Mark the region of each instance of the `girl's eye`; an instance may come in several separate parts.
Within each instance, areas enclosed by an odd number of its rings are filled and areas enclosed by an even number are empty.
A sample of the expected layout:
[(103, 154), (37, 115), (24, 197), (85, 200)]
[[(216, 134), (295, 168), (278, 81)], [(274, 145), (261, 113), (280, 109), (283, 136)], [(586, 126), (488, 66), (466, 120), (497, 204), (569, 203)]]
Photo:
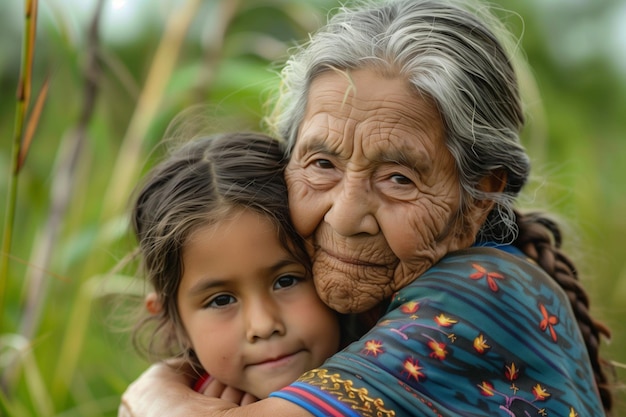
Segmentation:
[(280, 276), (275, 282), (274, 287), (276, 289), (282, 289), (294, 286), (295, 285), (301, 280), (301, 278), (291, 275)]
[(334, 168), (334, 166), (331, 161), (330, 161), (326, 159), (318, 159), (314, 161), (314, 164), (318, 167), (324, 169), (330, 169)]
[(221, 294), (216, 296), (209, 300), (209, 301), (206, 305), (207, 308), (218, 308), (223, 307), (236, 302), (237, 301), (233, 296), (225, 294)]

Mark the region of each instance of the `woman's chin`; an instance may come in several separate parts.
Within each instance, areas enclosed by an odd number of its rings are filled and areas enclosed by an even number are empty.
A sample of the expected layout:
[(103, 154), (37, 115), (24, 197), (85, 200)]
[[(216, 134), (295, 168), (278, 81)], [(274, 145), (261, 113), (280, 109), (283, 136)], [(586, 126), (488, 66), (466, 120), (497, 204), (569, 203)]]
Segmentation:
[(322, 271), (314, 271), (316, 289), (322, 301), (332, 309), (340, 313), (360, 313), (365, 312), (376, 306), (390, 295), (385, 293), (380, 286), (373, 286), (360, 283), (356, 280), (347, 279), (344, 272), (325, 269)]

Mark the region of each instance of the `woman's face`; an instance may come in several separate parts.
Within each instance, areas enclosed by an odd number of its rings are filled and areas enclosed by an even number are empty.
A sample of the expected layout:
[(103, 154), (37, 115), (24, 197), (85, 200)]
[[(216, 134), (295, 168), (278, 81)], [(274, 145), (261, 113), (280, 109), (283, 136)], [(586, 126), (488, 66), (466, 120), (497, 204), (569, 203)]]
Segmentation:
[(312, 82), (305, 114), (286, 174), (291, 212), (296, 229), (314, 243), (314, 279), (319, 295), (330, 307), (341, 312), (360, 312), (368, 310), (412, 281), (447, 253), (472, 245), (478, 226), (468, 227), (460, 213), (460, 185), (453, 158), (444, 142), (444, 128), (436, 108), (430, 100), (420, 98), (404, 79), (384, 77), (371, 70), (358, 70), (348, 74), (330, 71), (320, 75)]

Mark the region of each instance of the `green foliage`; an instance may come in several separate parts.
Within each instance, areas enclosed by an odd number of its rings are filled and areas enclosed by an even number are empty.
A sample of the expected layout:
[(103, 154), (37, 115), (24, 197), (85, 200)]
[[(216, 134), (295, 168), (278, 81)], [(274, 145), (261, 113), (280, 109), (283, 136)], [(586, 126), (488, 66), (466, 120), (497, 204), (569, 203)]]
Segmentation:
[[(47, 73), (52, 74), (49, 95), (26, 164), (19, 177), (13, 242), (0, 323), (0, 368), (8, 385), (0, 393), (0, 416), (115, 416), (121, 392), (148, 365), (133, 350), (120, 318), (133, 319), (120, 314), (120, 294), (135, 296), (142, 292), (134, 277), (134, 265), (118, 267), (134, 246), (126, 230), (127, 199), (134, 184), (160, 151), (157, 146), (173, 116), (196, 103), (205, 105), (218, 130), (258, 129), (268, 91), (277, 86), (272, 64), (285, 57), (287, 49), (324, 21), (327, 10), (337, 5), (336, 1), (226, 0), (206, 2), (189, 0), (165, 2), (136, 18), (147, 19), (142, 33), (123, 42), (113, 42), (106, 32), (124, 30), (123, 26), (103, 25), (96, 50), (88, 43), (89, 13), (81, 20), (60, 2), (42, 5), (34, 62), (33, 95), (40, 90)], [(547, 19), (555, 26), (571, 24), (572, 14), (544, 19), (529, 2), (502, 1), (498, 2), (526, 19), (522, 46), (533, 69), (524, 92), (531, 100), (525, 141), (535, 162), (535, 177), (522, 201), (525, 206), (550, 210), (570, 225), (566, 233), (567, 249), (575, 254), (597, 315), (613, 329), (614, 341), (603, 350), (609, 359), (625, 363), (626, 269), (621, 236), (626, 235), (626, 187), (623, 180), (626, 176), (626, 78), (609, 65), (606, 55), (596, 55), (569, 65), (550, 49), (549, 30), (540, 23)], [(0, 1), (0, 169), (0, 196), (7, 194), (21, 49), (8, 39), (22, 39), (22, 1)], [(85, 79), (95, 75), (95, 100), (91, 109)], [(620, 391), (615, 416), (626, 412), (626, 398)], [(174, 18), (183, 23), (183, 35), (167, 30)], [(613, 3), (604, 1), (592, 9), (598, 16)], [(521, 34), (521, 20), (509, 16), (507, 22)], [(89, 54), (96, 51), (100, 69), (89, 66)], [(182, 13), (186, 6), (191, 12), (187, 21)], [(621, 381), (626, 381), (626, 373), (618, 371)], [(160, 52), (166, 60), (156, 60)]]

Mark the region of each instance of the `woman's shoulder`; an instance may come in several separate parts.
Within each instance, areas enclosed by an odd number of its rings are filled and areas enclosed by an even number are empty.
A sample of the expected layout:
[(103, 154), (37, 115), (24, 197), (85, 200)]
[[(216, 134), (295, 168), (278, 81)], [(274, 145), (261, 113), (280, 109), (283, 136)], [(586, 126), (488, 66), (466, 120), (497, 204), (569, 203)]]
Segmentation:
[(472, 247), (466, 249), (453, 252), (447, 255), (406, 288), (410, 292), (417, 291), (421, 292), (425, 287), (434, 289), (451, 288), (459, 292), (475, 292), (487, 294), (489, 298), (516, 297), (536, 299), (541, 296), (552, 298), (557, 297), (562, 303), (568, 300), (561, 287), (542, 269), (530, 258), (526, 256), (519, 250), (493, 247)]
[(517, 349), (543, 353), (528, 355), (524, 362), (529, 366), (544, 367), (547, 356), (559, 364), (566, 357), (572, 363), (579, 363), (586, 355), (584, 342), (568, 298), (562, 288), (542, 269), (526, 257), (493, 248), (478, 247), (452, 253), (444, 258), (406, 288), (395, 294), (383, 320), (407, 318), (404, 312), (409, 306), (421, 312), (421, 318), (429, 317), (438, 325), (450, 330), (454, 329), (455, 337), (466, 337), (470, 343), (480, 346), (485, 339), (507, 351)]
[(419, 305), (422, 312), (429, 311), (432, 316), (443, 315), (451, 323), (463, 323), (486, 335), (490, 334), (493, 340), (499, 335), (507, 334), (506, 340), (518, 340), (518, 347), (527, 343), (531, 346), (540, 346), (553, 353), (561, 348), (572, 349), (571, 355), (578, 359), (584, 345), (577, 322), (568, 298), (562, 288), (543, 270), (527, 257), (493, 248), (478, 247), (452, 253), (444, 258), (410, 285), (395, 294), (385, 317), (402, 317), (402, 310), (406, 308), (407, 303)]
[[(580, 359), (586, 357), (585, 346), (569, 302), (564, 292), (552, 278), (533, 262), (522, 255), (491, 248), (480, 247), (451, 253), (404, 289), (395, 294), (387, 312), (377, 326), (379, 336), (386, 332), (398, 336), (404, 345), (394, 350), (398, 352), (419, 352), (424, 376), (432, 383), (438, 381), (442, 386), (453, 377), (467, 381), (456, 385), (479, 397), (489, 397), (501, 408), (526, 412), (536, 412), (549, 409), (557, 415), (565, 415), (575, 409), (580, 415), (600, 415), (600, 408), (589, 362)], [(389, 342), (393, 337), (377, 338)]]

